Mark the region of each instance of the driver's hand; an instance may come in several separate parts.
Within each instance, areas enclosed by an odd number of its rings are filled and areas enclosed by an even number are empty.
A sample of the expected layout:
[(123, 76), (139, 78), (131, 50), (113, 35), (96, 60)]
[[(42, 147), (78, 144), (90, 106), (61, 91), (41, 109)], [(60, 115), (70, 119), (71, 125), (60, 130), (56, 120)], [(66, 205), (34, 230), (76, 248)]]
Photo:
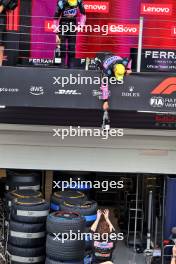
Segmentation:
[(0, 13), (2, 13), (4, 9), (4, 6), (2, 5), (0, 5)]
[(132, 70), (127, 70), (126, 73), (126, 75), (130, 75), (132, 72)]
[(106, 111), (109, 109), (109, 103), (107, 101), (103, 103), (103, 110)]

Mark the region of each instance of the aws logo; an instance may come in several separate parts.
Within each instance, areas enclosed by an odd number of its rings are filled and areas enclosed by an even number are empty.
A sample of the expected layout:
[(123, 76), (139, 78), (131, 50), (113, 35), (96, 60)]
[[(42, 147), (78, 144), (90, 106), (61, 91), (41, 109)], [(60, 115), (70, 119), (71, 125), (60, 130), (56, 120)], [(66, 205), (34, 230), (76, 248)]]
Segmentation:
[(156, 95), (170, 95), (175, 92), (176, 92), (176, 77), (172, 77), (168, 78), (163, 81), (156, 87), (155, 87), (151, 93), (151, 94)]

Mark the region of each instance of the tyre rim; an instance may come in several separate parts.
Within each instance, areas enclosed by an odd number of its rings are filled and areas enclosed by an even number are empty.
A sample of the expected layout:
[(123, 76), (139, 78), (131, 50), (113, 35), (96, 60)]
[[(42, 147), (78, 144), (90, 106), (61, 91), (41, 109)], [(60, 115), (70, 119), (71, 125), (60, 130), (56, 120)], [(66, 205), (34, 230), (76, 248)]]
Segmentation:
[(76, 212), (66, 212), (62, 211), (64, 212), (57, 212), (53, 213), (53, 216), (58, 217), (65, 218), (66, 219), (70, 218), (71, 219), (80, 217), (80, 214)]

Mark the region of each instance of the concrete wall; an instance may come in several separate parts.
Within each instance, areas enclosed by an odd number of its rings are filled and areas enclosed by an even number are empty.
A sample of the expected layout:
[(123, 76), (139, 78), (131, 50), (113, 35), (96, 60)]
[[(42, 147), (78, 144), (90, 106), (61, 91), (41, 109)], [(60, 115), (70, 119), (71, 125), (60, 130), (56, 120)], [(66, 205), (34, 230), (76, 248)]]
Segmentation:
[(124, 130), (124, 137), (112, 137), (106, 140), (95, 137), (68, 137), (63, 140), (59, 137), (53, 137), (53, 127), (33, 126), (11, 125), (6, 125), (0, 124), (0, 168), (42, 169), (45, 170), (71, 170), (94, 171), (117, 172), (126, 172), (157, 173), (176, 174), (176, 131), (147, 130)]

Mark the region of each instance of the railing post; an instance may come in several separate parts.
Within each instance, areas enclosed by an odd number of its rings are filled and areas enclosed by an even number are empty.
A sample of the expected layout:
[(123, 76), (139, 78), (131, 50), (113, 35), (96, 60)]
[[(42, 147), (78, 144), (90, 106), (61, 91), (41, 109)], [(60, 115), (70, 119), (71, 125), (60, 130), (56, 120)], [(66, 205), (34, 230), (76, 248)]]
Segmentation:
[(139, 30), (138, 46), (137, 61), (137, 71), (138, 73), (141, 72), (141, 64), (142, 50), (143, 34), (143, 30), (144, 18), (142, 17), (140, 17)]

